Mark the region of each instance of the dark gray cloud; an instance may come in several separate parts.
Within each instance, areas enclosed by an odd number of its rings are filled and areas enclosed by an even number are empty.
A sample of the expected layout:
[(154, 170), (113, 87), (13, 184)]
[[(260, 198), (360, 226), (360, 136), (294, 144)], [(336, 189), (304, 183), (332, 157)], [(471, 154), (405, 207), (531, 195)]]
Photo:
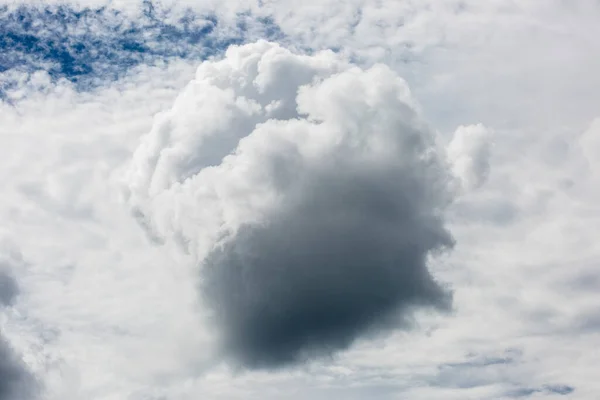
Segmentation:
[(0, 334), (0, 400), (28, 400), (33, 398), (35, 385), (35, 381), (33, 377), (29, 372), (10, 346)]
[[(385, 332), (392, 328), (409, 326), (411, 311), (416, 306), (425, 306), (447, 311), (451, 305), (451, 295), (433, 279), (426, 265), (426, 259), (431, 252), (453, 246), (453, 241), (436, 212), (441, 202), (430, 179), (426, 178), (427, 168), (417, 162), (407, 168), (406, 164), (370, 167), (339, 159), (314, 168), (298, 167), (291, 163), (272, 162), (285, 197), (284, 207), (273, 213), (264, 224), (242, 227), (233, 239), (206, 257), (202, 275), (202, 293), (214, 313), (216, 326), (221, 330), (227, 356), (246, 368), (270, 368), (284, 366), (347, 348), (360, 336)], [(287, 188), (285, 182), (296, 182)]]
[(0, 306), (11, 306), (16, 296), (18, 295), (19, 289), (15, 279), (8, 271), (4, 270), (2, 265), (0, 265)]
[[(14, 351), (3, 335), (0, 330), (0, 400), (26, 400), (31, 399), (34, 392), (35, 380), (27, 369), (22, 361)], [(0, 307), (11, 306), (19, 292), (18, 284), (6, 265), (0, 265)]]

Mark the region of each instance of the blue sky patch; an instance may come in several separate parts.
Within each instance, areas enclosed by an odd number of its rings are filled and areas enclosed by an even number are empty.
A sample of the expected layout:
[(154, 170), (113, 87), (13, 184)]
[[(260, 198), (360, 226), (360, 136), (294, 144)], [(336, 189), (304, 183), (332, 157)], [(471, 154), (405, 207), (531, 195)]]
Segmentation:
[(30, 73), (41, 70), (46, 71), (53, 81), (63, 78), (72, 82), (78, 89), (83, 90), (116, 80), (133, 67), (140, 65), (176, 59), (186, 59), (201, 60), (224, 51), (229, 45), (243, 43), (247, 40), (250, 20), (253, 29), (260, 28), (259, 36), (276, 41), (283, 36), (279, 27), (267, 18), (254, 18), (248, 14), (239, 14), (237, 25), (228, 38), (218, 33), (219, 21), (214, 15), (198, 15), (190, 11), (178, 14), (176, 19), (170, 9), (164, 9), (146, 0), (142, 5), (140, 17), (132, 20), (119, 10), (105, 7), (76, 9), (67, 5), (40, 7), (25, 5), (14, 7), (0, 6), (0, 99), (6, 90), (16, 85), (8, 73), (16, 71)]

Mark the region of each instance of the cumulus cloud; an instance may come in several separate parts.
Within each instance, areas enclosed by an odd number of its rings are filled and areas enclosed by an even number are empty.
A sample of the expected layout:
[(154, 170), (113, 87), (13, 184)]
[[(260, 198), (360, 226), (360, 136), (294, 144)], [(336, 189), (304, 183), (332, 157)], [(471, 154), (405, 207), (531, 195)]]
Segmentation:
[(435, 148), (432, 133), (420, 122), (405, 82), (385, 66), (378, 65), (366, 70), (351, 66), (328, 51), (311, 56), (298, 55), (269, 42), (230, 48), (223, 60), (204, 63), (172, 109), (157, 118), (156, 124), (137, 150), (129, 176), (130, 200), (160, 234), (179, 239), (198, 258), (201, 296), (210, 311), (226, 357), (246, 367), (276, 367), (346, 348), (362, 335), (408, 325), (412, 309), (420, 305), (448, 311), (451, 294), (436, 281), (427, 268), (430, 254), (453, 246), (453, 239), (444, 226), (443, 211), (450, 199), (445, 165)]
[(476, 125), (460, 126), (455, 132), (453, 137), (447, 148), (448, 157), (452, 165), (453, 172), (460, 181), (463, 188), (467, 190), (471, 190), (479, 187), (484, 184), (488, 177), (490, 169), (491, 131), (481, 124)]

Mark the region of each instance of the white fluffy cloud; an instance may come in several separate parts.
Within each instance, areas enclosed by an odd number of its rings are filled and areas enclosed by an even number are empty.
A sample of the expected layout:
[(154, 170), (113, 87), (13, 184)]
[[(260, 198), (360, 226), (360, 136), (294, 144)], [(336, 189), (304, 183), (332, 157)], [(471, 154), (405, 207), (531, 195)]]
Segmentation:
[(452, 139), (447, 148), (447, 156), (452, 165), (452, 169), (457, 178), (461, 181), (463, 188), (468, 189), (472, 189), (480, 187), (488, 177), (490, 170), (489, 160), (491, 148), (491, 134), (487, 128), (480, 124), (468, 126), (461, 126), (456, 130)]
[[(205, 62), (199, 67), (195, 78), (181, 93), (170, 110), (157, 115), (151, 132), (142, 139), (127, 175), (128, 195), (133, 206), (146, 211), (159, 230), (168, 235), (177, 231), (193, 241), (190, 248), (201, 258), (223, 232), (234, 231), (242, 224), (256, 220), (279, 200), (275, 185), (282, 185), (270, 179), (262, 158), (271, 159), (282, 153), (282, 170), (287, 158), (313, 159), (333, 157), (334, 151), (348, 151), (349, 156), (363, 147), (366, 154), (357, 154), (358, 159), (368, 163), (370, 159), (396, 157), (404, 147), (433, 145), (433, 137), (421, 123), (412, 108), (412, 98), (404, 82), (385, 66), (378, 66), (364, 73), (328, 51), (311, 56), (297, 55), (268, 41), (254, 44), (230, 48), (224, 60)], [(350, 95), (355, 91), (361, 94), (359, 99)]]

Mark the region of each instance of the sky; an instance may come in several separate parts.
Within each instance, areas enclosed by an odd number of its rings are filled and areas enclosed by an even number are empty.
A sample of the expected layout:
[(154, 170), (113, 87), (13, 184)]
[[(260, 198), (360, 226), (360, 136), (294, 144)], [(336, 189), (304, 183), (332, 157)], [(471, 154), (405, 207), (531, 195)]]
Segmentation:
[(600, 362), (600, 250), (595, 233), (600, 223), (600, 57), (600, 3), (593, 0), (304, 0), (163, 1), (99, 0), (62, 1), (0, 0), (0, 305), (0, 400), (350, 399), (417, 400), (424, 399), (595, 399), (600, 391), (596, 370)]

